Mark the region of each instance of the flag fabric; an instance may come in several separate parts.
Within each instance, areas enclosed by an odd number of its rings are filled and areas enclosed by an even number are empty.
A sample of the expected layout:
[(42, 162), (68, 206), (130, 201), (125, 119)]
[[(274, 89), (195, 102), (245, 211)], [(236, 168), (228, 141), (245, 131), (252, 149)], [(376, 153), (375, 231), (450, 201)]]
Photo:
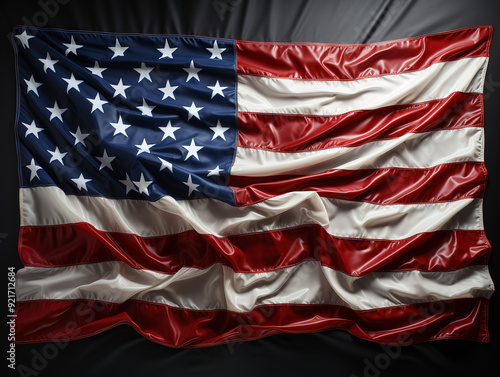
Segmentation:
[(282, 332), (297, 333), (341, 328), (356, 336), (381, 343), (409, 343), (450, 337), (488, 342), (488, 302), (494, 289), (487, 267), (490, 248), (482, 223), (482, 201), (487, 177), (483, 154), (483, 90), (492, 32), (491, 26), (482, 26), (381, 43), (351, 45), (255, 42), (190, 36), (105, 33), (17, 27), (13, 34), (16, 56), (18, 104), (16, 126), (20, 180), (20, 212), (19, 255), (25, 267), (17, 272), (16, 337), (19, 343), (65, 340), (89, 336), (121, 324), (129, 324), (150, 340), (170, 346), (199, 347), (263, 337)]

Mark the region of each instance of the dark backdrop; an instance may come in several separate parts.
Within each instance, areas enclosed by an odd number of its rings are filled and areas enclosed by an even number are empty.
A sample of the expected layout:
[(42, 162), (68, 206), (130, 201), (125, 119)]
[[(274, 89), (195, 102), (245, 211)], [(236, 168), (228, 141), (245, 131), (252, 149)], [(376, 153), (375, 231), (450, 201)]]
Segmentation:
[[(500, 133), (500, 0), (369, 0), (309, 1), (221, 0), (189, 1), (59, 0), (10, 1), (1, 4), (0, 67), (0, 253), (7, 278), (7, 266), (22, 267), (17, 255), (18, 213), (18, 184), (14, 135), (15, 95), (14, 55), (8, 37), (14, 25), (23, 24), (54, 28), (197, 35), (251, 40), (324, 42), (331, 43), (362, 43), (401, 38), (483, 24), (494, 25), (494, 35), (485, 89), (486, 165), (489, 172), (489, 180), (485, 198), (485, 226), (487, 235), (493, 246), (490, 269), (494, 282), (499, 282), (500, 267), (497, 247), (500, 243), (500, 232), (496, 231), (498, 213), (500, 209), (500, 149), (497, 145)], [(331, 331), (315, 334), (279, 335), (260, 340), (201, 349), (173, 349), (153, 343), (143, 338), (128, 326), (121, 326), (86, 339), (59, 344), (17, 345), (16, 350), (16, 366), (24, 366), (23, 373), (13, 372), (12, 376), (131, 376), (144, 375), (217, 376), (269, 376), (273, 375), (356, 376), (477, 376), (498, 375), (500, 306), (496, 293), (491, 300), (490, 313), (491, 342), (487, 344), (455, 340), (443, 340), (404, 347), (385, 348), (377, 344), (360, 340), (342, 331)], [(1, 357), (0, 368), (8, 371), (6, 357)], [(5, 300), (5, 318), (7, 314), (7, 300)], [(4, 326), (5, 342), (8, 333)]]

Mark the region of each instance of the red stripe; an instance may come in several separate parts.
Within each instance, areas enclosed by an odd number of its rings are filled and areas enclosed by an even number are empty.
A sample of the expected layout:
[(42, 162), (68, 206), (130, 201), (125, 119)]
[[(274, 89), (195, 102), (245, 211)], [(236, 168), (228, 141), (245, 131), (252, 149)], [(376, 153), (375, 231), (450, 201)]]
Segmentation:
[(401, 105), (386, 107), (368, 111), (356, 111), (334, 116), (315, 116), (271, 114), (238, 113), (238, 146), (253, 148), (294, 152), (345, 146), (357, 146), (367, 142), (397, 138), (411, 132), (416, 133), (459, 128), (483, 125), (482, 94), (456, 92), (445, 98), (437, 100), (410, 105)]
[(283, 43), (240, 41), (236, 41), (237, 63), (237, 74), (244, 74), (301, 79), (349, 80), (389, 74), (394, 74), (424, 69), (435, 63), (466, 58), (488, 56), (492, 31), (492, 26), (485, 26), (462, 29), (448, 32), (392, 41), (369, 44), (344, 45), (309, 43)]
[(489, 342), (488, 321), (488, 299), (477, 298), (455, 300), (382, 308), (374, 310), (356, 311), (345, 307), (333, 305), (277, 305), (261, 306), (248, 313), (237, 313), (224, 310), (199, 311), (175, 308), (164, 305), (131, 300), (122, 304), (85, 300), (55, 300), (23, 301), (17, 302), (16, 335), (17, 343), (56, 341), (66, 341), (90, 336), (121, 324), (129, 324), (150, 340), (169, 346), (194, 348), (256, 339), (280, 333), (298, 333), (339, 329), (343, 329), (360, 338), (382, 343), (409, 344), (428, 340), (458, 338), (485, 342)]
[(359, 276), (375, 271), (397, 271), (401, 270), (446, 271), (459, 269), (467, 266), (487, 264), (491, 247), (483, 231), (454, 230), (420, 234), (401, 240), (372, 240), (343, 238), (331, 236), (320, 225), (308, 225), (287, 229), (220, 238), (210, 235), (201, 235), (194, 231), (188, 231), (178, 234), (159, 237), (141, 237), (130, 234), (102, 232), (85, 223), (54, 226), (22, 227), (19, 251), (24, 266), (51, 267), (119, 260), (124, 261), (133, 267), (174, 274), (183, 267), (206, 268), (216, 263), (227, 265), (239, 272), (264, 272), (292, 266), (305, 261), (316, 260), (327, 266), (354, 276)]
[(229, 176), (229, 183), (234, 193), (236, 206), (244, 206), (252, 204), (293, 191), (313, 191), (324, 197), (367, 202), (379, 204), (410, 204), (439, 202), (479, 197), (483, 196), (487, 178), (486, 168), (482, 162), (444, 164), (425, 169), (408, 169), (392, 168), (349, 170), (336, 169), (306, 176), (271, 176), (259, 177)]

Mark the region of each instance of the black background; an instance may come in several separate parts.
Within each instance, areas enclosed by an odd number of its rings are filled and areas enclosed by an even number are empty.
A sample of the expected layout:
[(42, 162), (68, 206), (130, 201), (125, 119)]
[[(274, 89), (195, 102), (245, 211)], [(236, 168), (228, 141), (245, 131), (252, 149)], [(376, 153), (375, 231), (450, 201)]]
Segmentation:
[[(14, 25), (31, 25), (54, 28), (171, 34), (182, 34), (264, 41), (346, 43), (363, 43), (402, 38), (478, 25), (494, 25), (494, 34), (485, 88), (485, 157), (489, 178), (484, 204), (484, 218), (486, 233), (493, 247), (490, 263), (490, 272), (495, 283), (499, 281), (500, 261), (497, 248), (500, 238), (496, 220), (500, 209), (500, 150), (498, 146), (500, 121), (500, 1), (494, 0), (384, 0), (308, 1), (222, 0), (188, 1), (61, 0), (15, 1), (1, 2), (0, 11), (2, 32), (0, 36), (0, 252), (7, 282), (7, 266), (22, 267), (17, 254), (17, 241), (19, 225), (18, 182), (14, 133), (15, 111), (15, 92), (14, 56), (9, 37)], [(172, 349), (144, 339), (128, 326), (121, 326), (86, 339), (57, 344), (16, 345), (16, 365), (24, 369), (12, 372), (12, 376), (133, 376), (141, 375), (218, 376), (274, 376), (278, 375), (303, 376), (479, 376), (498, 375), (500, 310), (499, 300), (494, 293), (490, 307), (490, 326), (491, 340), (489, 344), (457, 340), (444, 340), (388, 349), (374, 343), (358, 339), (343, 331), (334, 330), (315, 334), (278, 335), (264, 339), (201, 349)], [(9, 372), (6, 347), (0, 362), (0, 370)], [(4, 324), (5, 345), (7, 341), (8, 328)], [(5, 319), (7, 314), (7, 299), (5, 299)]]

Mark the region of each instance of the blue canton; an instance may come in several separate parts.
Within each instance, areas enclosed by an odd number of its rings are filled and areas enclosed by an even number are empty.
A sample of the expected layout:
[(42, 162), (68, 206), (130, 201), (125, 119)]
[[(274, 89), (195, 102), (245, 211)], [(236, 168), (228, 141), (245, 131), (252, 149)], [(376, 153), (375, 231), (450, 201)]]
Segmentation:
[(165, 196), (181, 199), (214, 198), (234, 205), (234, 194), (226, 184), (235, 153), (237, 132), (235, 56), (234, 41), (182, 36), (132, 35), (23, 28), (13, 30), (18, 62), (18, 108), (17, 133), (22, 187), (56, 185), (69, 195), (89, 195), (120, 199), (127, 198), (153, 201)]

